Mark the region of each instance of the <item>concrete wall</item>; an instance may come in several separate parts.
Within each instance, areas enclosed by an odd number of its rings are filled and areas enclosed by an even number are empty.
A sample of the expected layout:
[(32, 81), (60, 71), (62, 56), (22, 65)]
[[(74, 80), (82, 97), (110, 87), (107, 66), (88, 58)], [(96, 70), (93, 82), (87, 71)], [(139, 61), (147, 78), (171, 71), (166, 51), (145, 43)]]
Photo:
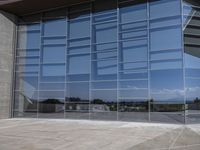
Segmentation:
[(11, 115), (11, 109), (12, 89), (12, 82), (13, 74), (14, 46), (15, 28), (16, 30), (15, 22), (15, 18), (14, 16), (9, 14), (2, 11), (0, 11), (0, 119), (5, 118), (9, 118)]

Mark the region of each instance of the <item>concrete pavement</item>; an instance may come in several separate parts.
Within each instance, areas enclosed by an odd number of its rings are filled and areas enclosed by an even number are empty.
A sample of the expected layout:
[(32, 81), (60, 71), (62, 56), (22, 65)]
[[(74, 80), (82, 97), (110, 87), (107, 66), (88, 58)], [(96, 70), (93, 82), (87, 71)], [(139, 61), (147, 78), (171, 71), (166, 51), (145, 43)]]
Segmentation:
[(200, 150), (200, 125), (197, 124), (193, 125), (184, 125), (144, 123), (111, 122), (96, 121), (74, 120), (66, 120), (34, 119), (8, 119), (4, 120), (0, 120), (0, 150)]

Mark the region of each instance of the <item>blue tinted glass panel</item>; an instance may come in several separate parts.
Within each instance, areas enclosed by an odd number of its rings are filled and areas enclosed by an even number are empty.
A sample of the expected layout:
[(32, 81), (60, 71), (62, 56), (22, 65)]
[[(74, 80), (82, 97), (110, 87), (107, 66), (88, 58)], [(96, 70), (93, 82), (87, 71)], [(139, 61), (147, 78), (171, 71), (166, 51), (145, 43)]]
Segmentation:
[(66, 35), (66, 19), (56, 19), (58, 20), (53, 20), (45, 21), (43, 25), (44, 31), (44, 36), (55, 36)]
[(65, 74), (65, 65), (58, 65), (54, 64), (56, 65), (43, 65), (42, 68), (42, 76), (64, 76)]
[(119, 84), (119, 88), (122, 89), (135, 89), (144, 88), (148, 88), (148, 80), (139, 80), (131, 81), (133, 80), (130, 80), (126, 81), (120, 81)]
[(88, 74), (90, 70), (90, 56), (88, 55), (82, 55), (84, 56), (80, 55), (80, 56), (78, 55), (76, 56), (71, 57), (73, 56), (71, 56), (67, 59), (69, 59), (69, 74), (72, 74), (70, 75), (75, 74), (75, 75), (78, 74)]
[(173, 28), (175, 27), (171, 28), (165, 28), (161, 29), (151, 30), (150, 35), (150, 45), (151, 51), (165, 50), (168, 49), (180, 49), (181, 47), (181, 27), (177, 28)]
[(145, 3), (143, 4), (139, 4), (126, 7), (122, 8), (124, 7), (120, 8), (120, 21), (123, 23), (130, 22), (134, 22), (142, 20), (145, 20), (147, 16), (146, 8), (146, 4)]
[(82, 20), (70, 21), (69, 26), (69, 33), (70, 39), (79, 38), (85, 37), (89, 37), (90, 35), (90, 21), (89, 19), (86, 19)]
[(182, 70), (178, 70), (172, 69), (174, 70), (165, 70), (151, 71), (151, 92), (151, 96), (154, 101), (166, 101), (170, 102), (179, 101), (184, 101), (183, 96), (184, 98), (183, 85), (183, 72)]
[(44, 47), (43, 48), (43, 63), (47, 63), (60, 62), (65, 62), (65, 54), (66, 48), (62, 46), (46, 46)]
[(96, 34), (95, 37), (95, 43), (105, 43), (112, 42), (117, 40), (117, 23), (115, 22), (113, 23), (109, 23), (98, 25), (95, 26), (94, 29), (93, 29)]
[(66, 39), (62, 37), (58, 38), (60, 37), (55, 37), (57, 38), (54, 37), (52, 38), (44, 38), (43, 40), (43, 44), (47, 45), (58, 44), (66, 44)]
[(181, 6), (180, 0), (163, 0), (161, 1), (154, 1), (150, 3), (150, 19), (155, 19), (159, 18), (172, 16), (179, 15), (180, 15), (181, 11), (180, 12)]
[(180, 61), (176, 60), (178, 61), (173, 61), (159, 62), (151, 62), (151, 69), (154, 70), (158, 70), (169, 69), (173, 69), (182, 68), (182, 61), (178, 60)]
[(182, 54), (181, 51), (173, 51), (169, 52), (171, 51), (167, 51), (165, 52), (160, 52), (151, 54), (151, 60), (164, 60), (177, 59), (181, 59), (182, 58)]

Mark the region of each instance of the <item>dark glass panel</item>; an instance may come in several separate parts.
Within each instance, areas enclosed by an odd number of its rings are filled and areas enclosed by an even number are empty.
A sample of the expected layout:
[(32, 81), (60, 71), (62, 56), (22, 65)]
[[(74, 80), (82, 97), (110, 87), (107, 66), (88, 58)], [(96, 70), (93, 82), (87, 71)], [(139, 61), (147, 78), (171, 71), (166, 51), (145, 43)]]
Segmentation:
[(106, 89), (108, 90), (92, 90), (91, 93), (90, 110), (90, 117), (91, 119), (102, 120), (117, 120), (117, 91), (115, 90), (110, 90)]
[(118, 117), (120, 121), (148, 121), (149, 119), (148, 108), (149, 110), (148, 100), (138, 99), (120, 99), (119, 102), (118, 110), (119, 114), (118, 112)]
[(38, 107), (39, 113), (39, 118), (64, 118), (64, 91), (58, 91), (54, 90), (48, 91), (41, 91), (43, 90), (39, 91), (39, 109)]
[(65, 116), (66, 118), (81, 119), (89, 119), (89, 83), (87, 82), (77, 82), (75, 83), (68, 83), (67, 86), (67, 94), (65, 98)]

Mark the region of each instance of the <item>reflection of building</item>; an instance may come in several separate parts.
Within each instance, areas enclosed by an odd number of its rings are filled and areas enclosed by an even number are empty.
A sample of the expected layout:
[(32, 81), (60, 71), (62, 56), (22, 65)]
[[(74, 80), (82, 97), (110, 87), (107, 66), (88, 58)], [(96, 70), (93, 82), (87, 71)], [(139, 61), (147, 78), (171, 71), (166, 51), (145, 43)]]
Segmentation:
[[(1, 12), (0, 37), (0, 90), (0, 116), (14, 117), (57, 118), (65, 118), (94, 119), (128, 121), (133, 120), (170, 122), (181, 123), (200, 120), (200, 109), (199, 105), (200, 89), (200, 24), (200, 2), (197, 0), (95, 0), (91, 1), (85, 0), (61, 0), (57, 1), (37, 0), (22, 1), (0, 3), (0, 8), (10, 13)], [(11, 81), (12, 69), (13, 67), (14, 75)], [(13, 88), (9, 87), (12, 82), (14, 83)], [(12, 68), (12, 61), (16, 61), (14, 64)], [(9, 96), (12, 92), (14, 97)], [(12, 108), (12, 113), (8, 112)]]

